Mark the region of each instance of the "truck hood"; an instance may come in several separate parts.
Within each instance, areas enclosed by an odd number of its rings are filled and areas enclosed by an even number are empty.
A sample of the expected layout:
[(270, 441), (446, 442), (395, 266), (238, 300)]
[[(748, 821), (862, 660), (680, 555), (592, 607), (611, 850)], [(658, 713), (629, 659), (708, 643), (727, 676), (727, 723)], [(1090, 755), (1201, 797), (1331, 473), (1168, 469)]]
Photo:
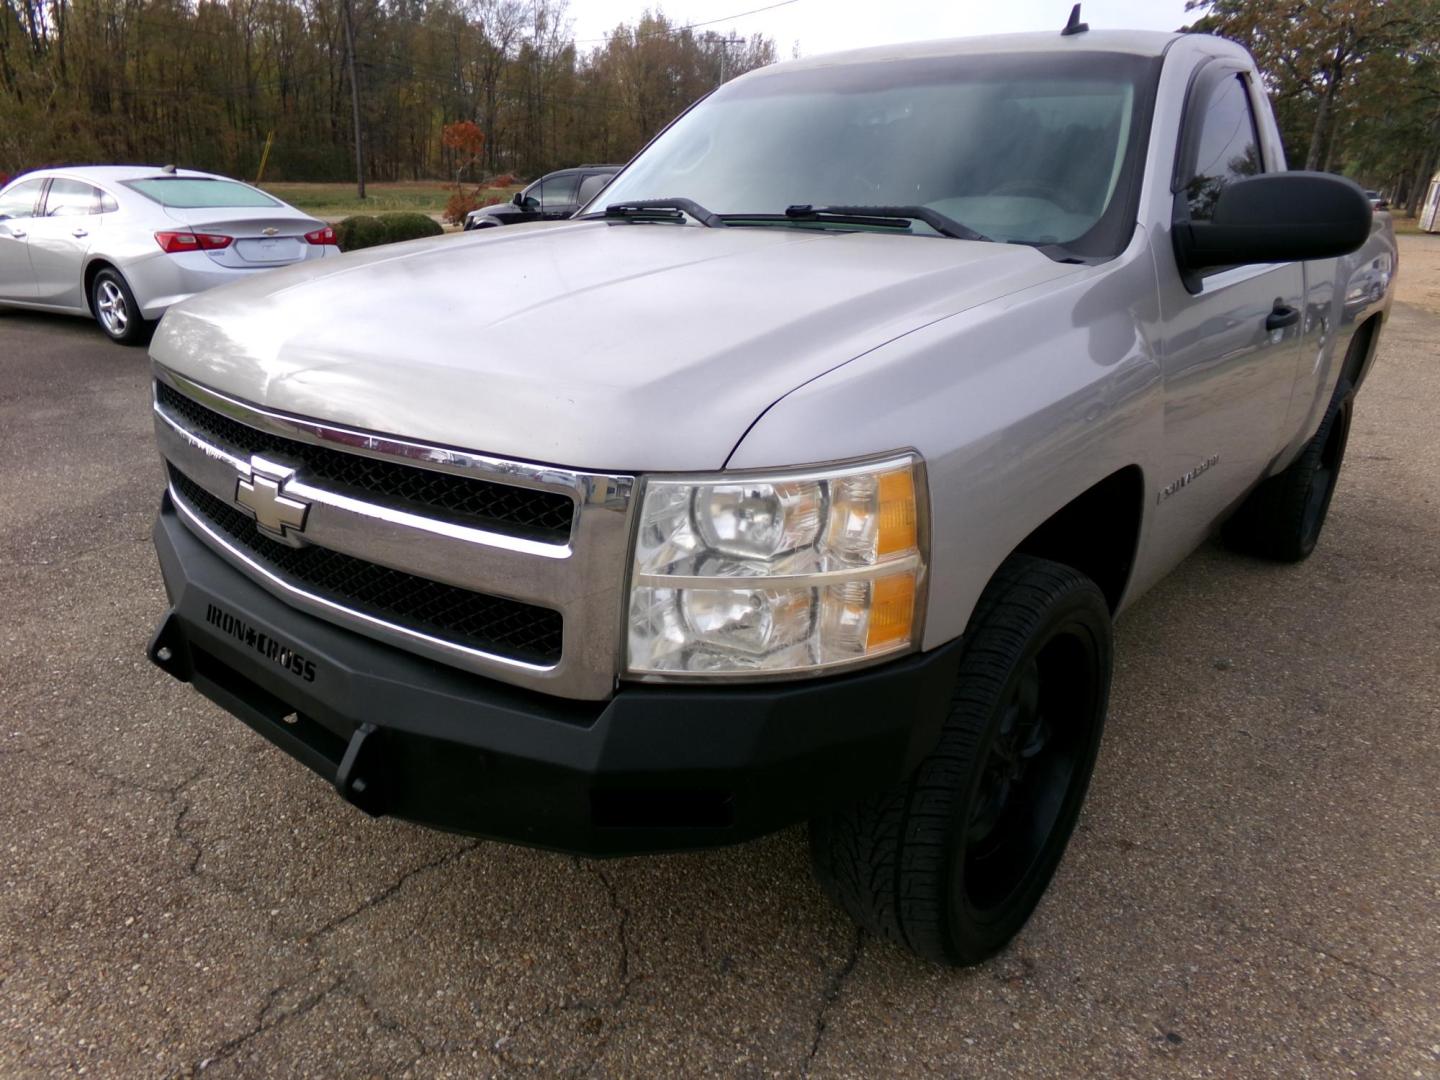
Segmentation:
[(519, 209), (510, 201), (499, 203), (477, 208), (468, 212), (465, 217), (473, 219), (497, 216), (507, 211), (513, 212)]
[(921, 326), (1077, 270), (1025, 247), (934, 238), (760, 227), (719, 229), (661, 224), (566, 222), (470, 232), (295, 265), (199, 295), (168, 312), (150, 350), (158, 362), (212, 388), (261, 406), (359, 428), (480, 452), (585, 469), (652, 471), (720, 468), (748, 427), (776, 400), (806, 382)]

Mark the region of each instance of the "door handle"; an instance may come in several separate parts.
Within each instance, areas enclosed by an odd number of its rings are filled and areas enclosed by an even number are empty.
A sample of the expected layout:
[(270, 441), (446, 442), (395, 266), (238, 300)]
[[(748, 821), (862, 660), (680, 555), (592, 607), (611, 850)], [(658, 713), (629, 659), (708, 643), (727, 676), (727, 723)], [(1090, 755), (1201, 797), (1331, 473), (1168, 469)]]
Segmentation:
[(1267, 331), (1274, 331), (1298, 324), (1300, 318), (1300, 311), (1296, 308), (1284, 304), (1281, 300), (1277, 299), (1271, 312), (1265, 320), (1265, 327)]
[(79, 238), (83, 238), (88, 236), (88, 231), (82, 228), (77, 228), (72, 231), (72, 236)]
[(23, 239), (27, 236), (27, 232), (25, 230), (17, 229), (10, 229), (10, 235), (16, 239)]

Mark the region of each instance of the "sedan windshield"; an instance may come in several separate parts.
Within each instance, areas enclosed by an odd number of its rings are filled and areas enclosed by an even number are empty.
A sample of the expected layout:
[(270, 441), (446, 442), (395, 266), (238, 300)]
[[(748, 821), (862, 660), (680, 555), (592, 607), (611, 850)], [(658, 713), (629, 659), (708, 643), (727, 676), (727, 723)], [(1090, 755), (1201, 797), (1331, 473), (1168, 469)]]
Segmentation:
[(274, 207), (282, 204), (248, 185), (230, 181), (205, 178), (156, 177), (125, 182), (127, 186), (148, 198), (166, 207), (181, 209), (234, 207)]
[[(1059, 246), (1083, 240), (1111, 216), (1123, 219), (1138, 164), (1156, 62), (1123, 54), (965, 56), (763, 71), (724, 87), (673, 124), (588, 209), (593, 212), (615, 203), (686, 197), (739, 225), (748, 214), (781, 215), (791, 206), (926, 207), (993, 240)], [(794, 227), (832, 227), (832, 223), (791, 217)], [(923, 222), (914, 221), (908, 231), (935, 236)]]

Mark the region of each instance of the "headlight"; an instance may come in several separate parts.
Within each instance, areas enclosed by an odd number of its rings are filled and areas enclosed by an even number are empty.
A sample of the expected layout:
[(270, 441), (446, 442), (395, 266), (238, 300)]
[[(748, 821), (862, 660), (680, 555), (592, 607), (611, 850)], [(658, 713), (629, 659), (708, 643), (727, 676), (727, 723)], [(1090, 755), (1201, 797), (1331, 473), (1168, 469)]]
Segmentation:
[(924, 559), (920, 526), (923, 477), (917, 457), (905, 454), (877, 462), (792, 474), (645, 480), (631, 581), (626, 670), (633, 675), (748, 675), (810, 671), (854, 664), (909, 650), (918, 644)]

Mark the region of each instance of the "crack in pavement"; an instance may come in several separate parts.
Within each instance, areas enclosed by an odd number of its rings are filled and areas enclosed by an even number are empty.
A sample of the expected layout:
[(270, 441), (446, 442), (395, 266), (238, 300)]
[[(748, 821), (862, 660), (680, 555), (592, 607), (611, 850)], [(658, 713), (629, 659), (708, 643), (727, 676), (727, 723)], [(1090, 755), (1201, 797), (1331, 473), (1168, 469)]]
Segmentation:
[(72, 770), (94, 780), (117, 787), (152, 795), (162, 796), (172, 800), (178, 798), (184, 791), (204, 774), (204, 768), (197, 769), (193, 774), (174, 785), (152, 785), (107, 771), (77, 760), (50, 756), (41, 752), (39, 747), (21, 747), (0, 747), (0, 756), (24, 756), (44, 764)]
[(628, 908), (620, 902), (616, 885), (600, 864), (593, 862), (586, 864), (600, 881), (605, 888), (612, 911), (617, 920), (617, 935), (620, 953), (618, 960), (618, 977), (621, 989), (613, 1004), (618, 1005), (624, 1002), (634, 981), (630, 975), (630, 963), (631, 951), (628, 932), (630, 912)]
[[(629, 938), (630, 908), (621, 902), (616, 884), (600, 863), (573, 857), (572, 862), (577, 869), (586, 869), (598, 879), (605, 891), (611, 911), (615, 918), (615, 929), (619, 953), (616, 962), (618, 988), (615, 993), (598, 1001), (586, 998), (579, 998), (548, 1005), (535, 1013), (519, 1018), (506, 1033), (489, 1046), (488, 1050), (506, 1064), (517, 1064), (508, 1055), (506, 1047), (526, 1028), (560, 1014), (588, 1010), (598, 1013), (622, 1009), (635, 985), (642, 981), (644, 977), (632, 973), (632, 948)], [(610, 1037), (607, 1032), (595, 1045), (582, 1072), (591, 1070), (607, 1046)]]
[[(1194, 914), (1202, 923), (1214, 920), (1247, 934), (1270, 938), (1321, 956), (1341, 965), (1361, 972), (1384, 982), (1393, 988), (1401, 988), (1400, 981), (1357, 960), (1338, 954), (1323, 947), (1285, 934), (1278, 931), (1251, 924), (1225, 910), (1229, 906), (1219, 897), (1211, 897), (1210, 911), (1200, 910)], [(1090, 837), (1090, 842), (1119, 849), (1126, 852), (1140, 851), (1161, 859), (1169, 859), (1170, 855), (1132, 840), (1121, 838), (1105, 837), (1097, 834)]]
[(383, 903), (395, 895), (414, 877), (445, 866), (458, 860), (480, 846), (480, 840), (471, 841), (452, 851), (406, 871), (387, 887), (363, 901), (353, 909), (333, 918), (314, 930), (302, 936), (299, 940), (302, 945), (310, 945), (319, 938), (329, 934), (365, 912)]
[[(310, 953), (309, 969), (303, 974), (268, 990), (253, 1027), (208, 1052), (191, 1070), (191, 1075), (234, 1056), (247, 1042), (266, 1032), (305, 1015), (337, 992), (347, 993), (370, 1014), (381, 1028), (411, 1040), (415, 1051), (406, 1069), (432, 1051), (423, 1038), (370, 1003), (363, 993), (349, 986), (355, 975), (350, 971), (332, 979), (320, 990), (307, 996), (297, 1005), (276, 1016), (277, 1000), (286, 992), (318, 976), (325, 966), (323, 956), (316, 952), (319, 940), (365, 912), (379, 906), (399, 893), (413, 878), (452, 863), (479, 846), (480, 841), (472, 841), (452, 851), (406, 871), (388, 885), (352, 909), (331, 919), (317, 929), (296, 939), (297, 944)], [(195, 852), (189, 869), (195, 876), (214, 881), (232, 893), (226, 884), (198, 869), (204, 846), (184, 834), (181, 824), (190, 807), (187, 802), (176, 815), (174, 828), (177, 838)]]
[(256, 1022), (250, 1029), (220, 1045), (192, 1066), (188, 1075), (192, 1076), (234, 1056), (250, 1041), (262, 1034), (286, 1024), (311, 1012), (346, 983), (346, 976), (337, 977), (320, 990), (309, 995), (293, 1008), (271, 1021), (267, 1021), (267, 1017), (271, 1012), (279, 995), (314, 976), (319, 970), (318, 963), (316, 968), (305, 975), (274, 988), (267, 992), (265, 1004), (261, 1008)]
[(863, 948), (864, 930), (857, 925), (850, 950), (843, 964), (832, 973), (820, 1002), (816, 1015), (812, 1043), (802, 1069), (802, 1076), (809, 1076), (828, 1026), (830, 1012), (842, 993), (845, 984), (857, 966)]
[(1268, 937), (1323, 957), (1341, 965), (1364, 973), (1387, 984), (1394, 989), (1400, 989), (1401, 985), (1395, 978), (1369, 967), (1363, 963), (1332, 952), (1320, 946), (1269, 929), (1248, 924), (1239, 919), (1226, 915), (1220, 915), (1222, 920), (1241, 932), (1263, 937)]
[(442, 1047), (429, 1045), (423, 1036), (370, 1002), (364, 992), (355, 987), (347, 987), (347, 993), (370, 1015), (377, 1026), (388, 1033), (408, 1039), (413, 1045), (414, 1053), (394, 1069), (392, 1075), (404, 1076), (416, 1063), (429, 1054), (437, 1051)]
[[(186, 1071), (192, 1076), (232, 1057), (257, 1036), (305, 1015), (338, 991), (352, 992), (348, 988), (353, 972), (337, 976), (294, 1006), (277, 1012), (277, 1002), (283, 994), (316, 978), (324, 969), (325, 961), (318, 949), (319, 939), (395, 896), (416, 876), (444, 867), (478, 847), (480, 841), (472, 841), (406, 871), (357, 906), (333, 918), (315, 930), (301, 936), (271, 935), (292, 941), (309, 954), (307, 971), (266, 990), (251, 1027), (205, 1052)], [(187, 827), (188, 817), (196, 806), (186, 793), (209, 773), (203, 766), (171, 786), (148, 785), (74, 761), (56, 758), (37, 752), (37, 748), (7, 747), (0, 750), (0, 755), (25, 755), (30, 759), (70, 770), (104, 785), (110, 793), (126, 790), (165, 799), (170, 818), (170, 840), (185, 850), (187, 856), (180, 859), (180, 878), (190, 877), (252, 903), (259, 902), (250, 892), (201, 867), (207, 845)], [(432, 1050), (420, 1036), (372, 1005), (359, 991), (351, 993), (360, 1005), (375, 1018), (376, 1025), (411, 1040), (414, 1052), (407, 1068)]]

